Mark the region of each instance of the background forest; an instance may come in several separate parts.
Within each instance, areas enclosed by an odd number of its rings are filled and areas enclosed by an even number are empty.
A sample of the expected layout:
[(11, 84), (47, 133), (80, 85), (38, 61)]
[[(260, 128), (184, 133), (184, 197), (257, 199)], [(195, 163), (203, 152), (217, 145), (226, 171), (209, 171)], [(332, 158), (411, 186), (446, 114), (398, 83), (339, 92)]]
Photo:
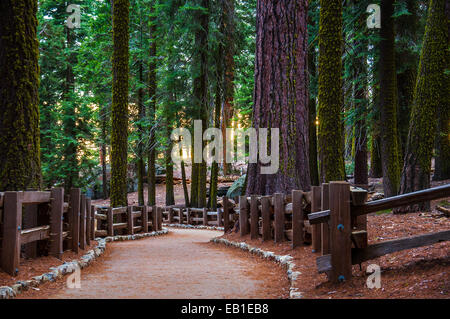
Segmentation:
[[(79, 187), (97, 197), (110, 198), (114, 206), (126, 205), (126, 191), (138, 191), (139, 202), (154, 205), (156, 176), (163, 170), (166, 176), (166, 205), (174, 204), (173, 171), (182, 171), (185, 201), (196, 207), (215, 207), (218, 176), (242, 174), (246, 171), (229, 164), (189, 164), (189, 154), (184, 154), (186, 162), (174, 168), (169, 156), (173, 145), (169, 135), (174, 127), (192, 128), (194, 119), (201, 119), (204, 127), (245, 128), (255, 125), (254, 112), (259, 93), (261, 65), (257, 63), (257, 35), (270, 32), (265, 15), (264, 1), (248, 0), (116, 0), (113, 9), (112, 0), (39, 0), (37, 9), (40, 77), (39, 95), (41, 184), (45, 189), (59, 184), (67, 189)], [(307, 89), (307, 120), (303, 126), (308, 134), (305, 174), (294, 187), (306, 188), (324, 182), (348, 178), (358, 185), (369, 185), (368, 178), (383, 178), (385, 197), (429, 187), (432, 156), (435, 180), (450, 179), (449, 113), (448, 102), (448, 31), (445, 22), (449, 9), (446, 0), (419, 1), (415, 0), (347, 0), (343, 1), (309, 0), (307, 16), (307, 34), (301, 34), (306, 42), (307, 60), (305, 64), (307, 75), (301, 85)], [(248, 193), (262, 193), (272, 191), (290, 191), (292, 184), (260, 190), (251, 185), (260, 184), (250, 171), (244, 186)], [(381, 5), (381, 16), (391, 17), (381, 21), (381, 28), (368, 28), (367, 20), (371, 13), (366, 10), (371, 3)], [(81, 27), (71, 29), (66, 26), (68, 4), (79, 4), (81, 11)], [(127, 151), (118, 164), (110, 163), (114, 146)], [(190, 194), (186, 183), (186, 168), (190, 173)], [(110, 172), (113, 165), (122, 166), (120, 173)], [(433, 61), (441, 61), (433, 74)], [(148, 185), (148, 197), (144, 199), (144, 185)], [(424, 92), (431, 86), (435, 95)], [(425, 45), (428, 31), (430, 49)], [(293, 157), (303, 158), (299, 154), (289, 153)], [(293, 1), (305, 5), (308, 1)], [(206, 197), (208, 187), (212, 196)], [(428, 67), (421, 72), (420, 65)], [(274, 83), (262, 83), (268, 87)]]

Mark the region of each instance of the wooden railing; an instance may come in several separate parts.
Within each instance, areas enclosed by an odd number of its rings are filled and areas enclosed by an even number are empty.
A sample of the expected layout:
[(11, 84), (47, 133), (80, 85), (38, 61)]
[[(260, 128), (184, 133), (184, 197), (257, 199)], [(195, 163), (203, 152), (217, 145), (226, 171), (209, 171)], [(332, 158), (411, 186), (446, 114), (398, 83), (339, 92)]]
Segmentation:
[[(26, 257), (32, 258), (47, 253), (60, 259), (65, 248), (75, 252), (86, 247), (94, 237), (93, 228), (93, 207), (89, 198), (81, 194), (81, 189), (71, 189), (68, 201), (64, 203), (64, 188), (54, 188), (50, 191), (0, 192), (1, 251), (0, 256), (2, 270), (13, 276), (18, 274), (20, 261), (21, 246), (24, 245)], [(38, 241), (48, 241), (48, 245), (38, 245)]]
[[(326, 273), (331, 281), (340, 282), (349, 279), (352, 274), (352, 265), (357, 264), (394, 252), (433, 244), (438, 242), (450, 240), (450, 230), (387, 241), (368, 246), (367, 235), (367, 214), (382, 210), (394, 208), (406, 205), (411, 205), (450, 196), (450, 184), (366, 203), (367, 193), (363, 190), (357, 189), (351, 190), (349, 184), (345, 182), (330, 182), (328, 198), (329, 207), (324, 207), (323, 202), (326, 197), (322, 197), (322, 211), (309, 214), (309, 222), (313, 225), (321, 225), (322, 229), (329, 233), (328, 242), (329, 250), (322, 250), (323, 256), (317, 258), (318, 271)], [(322, 184), (322, 191), (328, 188), (328, 184)]]
[(116, 234), (126, 234), (130, 235), (141, 232), (157, 231), (162, 229), (162, 217), (161, 208), (156, 206), (128, 206), (115, 208), (107, 207), (96, 207), (96, 212), (95, 217), (97, 225), (95, 231), (95, 235), (100, 237), (113, 236)]

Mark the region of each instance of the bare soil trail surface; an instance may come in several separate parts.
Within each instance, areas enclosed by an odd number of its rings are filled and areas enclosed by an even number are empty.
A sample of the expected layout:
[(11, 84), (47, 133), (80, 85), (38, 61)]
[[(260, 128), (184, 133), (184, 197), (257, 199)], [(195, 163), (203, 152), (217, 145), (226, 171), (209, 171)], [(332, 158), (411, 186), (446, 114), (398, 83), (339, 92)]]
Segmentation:
[(287, 298), (289, 283), (284, 270), (278, 265), (237, 249), (228, 248), (208, 242), (211, 238), (222, 235), (220, 231), (171, 229), (168, 235), (141, 240), (109, 243), (104, 256), (81, 272), (81, 288), (68, 288), (65, 279), (58, 282), (44, 284), (39, 291), (31, 290), (23, 293), (19, 298), (55, 298), (59, 299), (86, 298), (184, 298)]

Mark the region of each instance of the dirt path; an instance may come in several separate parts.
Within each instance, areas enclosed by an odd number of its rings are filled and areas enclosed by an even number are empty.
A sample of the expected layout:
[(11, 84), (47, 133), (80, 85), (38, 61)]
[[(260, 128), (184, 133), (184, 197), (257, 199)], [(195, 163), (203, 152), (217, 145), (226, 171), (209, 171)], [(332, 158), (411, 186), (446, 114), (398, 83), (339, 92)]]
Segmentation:
[(286, 297), (288, 284), (285, 273), (279, 266), (235, 249), (228, 248), (209, 243), (210, 238), (220, 235), (220, 232), (201, 230), (191, 230), (171, 229), (171, 233), (165, 236), (135, 241), (111, 243), (108, 247), (109, 252), (98, 262), (82, 271), (80, 289), (68, 289), (64, 282), (51, 283), (40, 291), (34, 291), (22, 295), (26, 298), (190, 298), (275, 298)]

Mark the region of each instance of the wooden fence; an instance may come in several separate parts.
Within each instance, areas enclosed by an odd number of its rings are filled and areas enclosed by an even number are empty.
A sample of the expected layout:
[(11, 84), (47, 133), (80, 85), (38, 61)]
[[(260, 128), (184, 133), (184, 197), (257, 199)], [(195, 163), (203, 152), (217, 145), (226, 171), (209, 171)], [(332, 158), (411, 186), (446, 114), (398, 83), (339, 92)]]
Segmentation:
[(115, 208), (107, 207), (96, 207), (96, 211), (95, 215), (96, 225), (95, 236), (103, 237), (108, 236), (113, 236), (116, 234), (126, 234), (131, 235), (140, 232), (156, 231), (162, 229), (162, 212), (161, 207), (153, 206), (128, 206)]
[(314, 227), (321, 227), (322, 233), (322, 256), (317, 258), (318, 272), (326, 273), (332, 282), (341, 282), (350, 278), (352, 274), (352, 266), (394, 252), (433, 244), (438, 242), (450, 240), (450, 230), (391, 240), (368, 246), (367, 235), (367, 214), (383, 210), (442, 198), (450, 196), (450, 184), (402, 195), (387, 198), (375, 201), (367, 202), (367, 192), (360, 189), (351, 189), (349, 184), (345, 182), (332, 182), (328, 184), (324, 184), (320, 187), (322, 195), (322, 204), (321, 211), (308, 214), (309, 223)]
[(248, 197), (244, 196), (239, 196), (239, 228), (240, 236), (244, 236), (250, 234), (251, 239), (256, 239), (261, 237), (263, 241), (272, 240), (276, 242), (291, 241), (293, 247), (313, 242), (313, 249), (320, 249), (320, 242), (317, 247), (315, 241), (317, 237), (315, 230), (311, 227), (307, 219), (307, 213), (316, 210), (320, 210), (320, 197), (315, 196), (317, 189), (314, 187), (312, 192), (306, 192), (299, 190), (295, 190), (289, 195), (278, 193), (271, 196), (252, 196)]
[(223, 198), (223, 207), (216, 210), (218, 211), (210, 211), (206, 208), (195, 208), (187, 207), (184, 205), (176, 205), (161, 207), (164, 222), (171, 224), (201, 225), (208, 226), (213, 226), (224, 227), (225, 232), (232, 226), (231, 223), (233, 216), (235, 212), (228, 199), (225, 195)]
[(81, 193), (81, 189), (71, 189), (66, 203), (64, 200), (64, 188), (54, 188), (49, 191), (32, 191), (16, 192), (8, 191), (0, 194), (0, 231), (1, 249), (0, 253), (1, 267), (4, 271), (13, 276), (18, 274), (22, 247), (24, 255), (32, 259), (40, 255), (47, 254), (60, 258), (64, 250), (69, 249), (75, 252), (86, 247), (94, 237), (93, 228), (93, 216), (94, 212), (91, 200)]

